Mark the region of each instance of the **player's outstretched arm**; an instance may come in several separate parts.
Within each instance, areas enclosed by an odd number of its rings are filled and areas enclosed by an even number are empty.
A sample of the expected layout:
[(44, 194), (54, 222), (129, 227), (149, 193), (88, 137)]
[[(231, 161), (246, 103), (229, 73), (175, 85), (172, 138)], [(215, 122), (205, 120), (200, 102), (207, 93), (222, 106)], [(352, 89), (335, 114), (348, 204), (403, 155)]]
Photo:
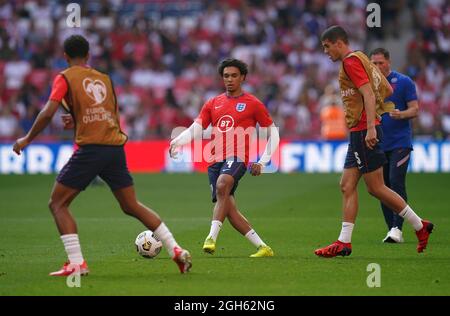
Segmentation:
[(13, 146), (13, 150), (16, 154), (20, 155), (21, 151), (29, 144), (33, 141), (33, 140), (51, 121), (53, 117), (59, 106), (59, 102), (49, 100), (44, 107), (40, 112), (37, 117), (33, 125), (28, 133), (24, 137), (17, 139)]
[(265, 149), (260, 159), (257, 163), (252, 164), (251, 169), (251, 174), (254, 176), (259, 176), (261, 173), (264, 166), (268, 164), (273, 154), (276, 150), (279, 144), (280, 138), (278, 128), (273, 124), (267, 128), (268, 137), (268, 141), (266, 145)]
[(200, 139), (202, 136), (203, 129), (202, 125), (197, 122), (194, 121), (192, 125), (171, 141), (170, 144), (169, 153), (171, 158), (176, 158), (178, 153), (177, 150), (180, 147), (184, 145), (189, 144), (192, 140), (196, 139)]

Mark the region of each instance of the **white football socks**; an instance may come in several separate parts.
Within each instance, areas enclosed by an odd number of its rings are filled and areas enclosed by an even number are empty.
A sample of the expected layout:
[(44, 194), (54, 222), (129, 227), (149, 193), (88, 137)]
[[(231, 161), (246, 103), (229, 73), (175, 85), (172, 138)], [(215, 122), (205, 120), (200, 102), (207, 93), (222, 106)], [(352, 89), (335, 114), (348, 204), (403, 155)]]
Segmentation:
[(75, 264), (82, 264), (84, 260), (82, 254), (78, 236), (78, 234), (66, 234), (60, 236), (65, 248), (65, 250), (68, 256), (69, 262)]
[(246, 232), (245, 236), (252, 244), (258, 248), (258, 247), (262, 246), (266, 246), (266, 245), (259, 236), (254, 229), (252, 229), (247, 233)]
[(154, 232), (155, 236), (161, 241), (171, 257), (173, 257), (174, 253), (173, 248), (175, 247), (179, 247), (171, 232), (163, 222), (161, 222), (161, 223), (158, 227)]
[(342, 222), (342, 226), (340, 235), (339, 236), (338, 240), (344, 243), (351, 243), (352, 232), (354, 227), (354, 224), (349, 222)]
[(215, 242), (216, 241), (219, 233), (222, 226), (222, 222), (221, 222), (217, 220), (212, 220), (211, 224), (210, 233), (209, 232), (208, 238), (212, 238)]
[(402, 217), (408, 221), (413, 227), (415, 231), (419, 231), (423, 226), (421, 218), (411, 209), (409, 205), (408, 205), (398, 214)]

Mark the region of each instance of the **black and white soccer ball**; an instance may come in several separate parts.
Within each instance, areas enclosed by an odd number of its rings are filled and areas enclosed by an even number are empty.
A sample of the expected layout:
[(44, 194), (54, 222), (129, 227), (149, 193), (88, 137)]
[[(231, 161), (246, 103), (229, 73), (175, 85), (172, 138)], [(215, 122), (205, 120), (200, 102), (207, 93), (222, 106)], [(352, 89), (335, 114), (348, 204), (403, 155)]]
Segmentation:
[(137, 251), (140, 255), (146, 258), (153, 258), (157, 256), (160, 252), (162, 248), (162, 242), (156, 237), (152, 231), (146, 230), (139, 234), (136, 238), (135, 243)]

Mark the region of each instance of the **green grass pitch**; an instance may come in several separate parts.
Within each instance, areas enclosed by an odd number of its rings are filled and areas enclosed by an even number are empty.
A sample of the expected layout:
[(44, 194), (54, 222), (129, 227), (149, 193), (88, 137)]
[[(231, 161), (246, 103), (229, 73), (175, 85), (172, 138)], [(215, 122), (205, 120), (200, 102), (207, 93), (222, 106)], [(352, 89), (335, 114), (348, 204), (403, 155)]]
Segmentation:
[[(341, 198), (338, 185), (339, 174), (271, 174), (260, 177), (245, 176), (242, 180), (236, 196), (239, 207), (265, 241), (274, 249), (276, 256), (272, 258), (253, 259), (248, 257), (256, 249), (226, 222), (218, 240), (218, 248), (215, 255), (204, 254), (201, 249), (205, 237), (209, 230), (212, 205), (210, 201), (208, 180), (206, 174), (139, 174), (134, 177), (139, 200), (158, 211), (181, 245), (190, 250), (193, 258), (192, 272), (182, 276), (164, 250), (156, 259), (146, 259), (139, 257), (134, 248), (134, 239), (144, 228), (138, 221), (122, 213), (106, 185), (90, 187), (77, 198), (72, 206), (72, 212), (77, 220), (82, 249), (91, 271), (90, 275), (81, 279), (81, 288), (67, 287), (65, 278), (54, 278), (47, 276), (48, 272), (59, 268), (66, 258), (65, 253), (47, 206), (48, 199), (55, 175), (0, 176), (0, 295), (248, 295), (450, 295), (450, 174), (408, 174), (408, 192), (411, 204), (418, 214), (433, 221), (436, 227), (427, 250), (422, 254), (416, 254), (416, 238), (410, 226), (405, 222), (404, 231), (405, 243), (400, 245), (380, 243), (386, 232), (384, 220), (377, 201), (366, 193), (364, 184), (360, 182), (360, 210), (353, 236), (353, 252), (351, 257), (326, 259), (316, 257), (312, 251), (337, 239), (341, 221)], [(365, 282), (370, 273), (366, 270), (369, 263), (378, 263), (381, 268), (381, 287), (369, 288)]]

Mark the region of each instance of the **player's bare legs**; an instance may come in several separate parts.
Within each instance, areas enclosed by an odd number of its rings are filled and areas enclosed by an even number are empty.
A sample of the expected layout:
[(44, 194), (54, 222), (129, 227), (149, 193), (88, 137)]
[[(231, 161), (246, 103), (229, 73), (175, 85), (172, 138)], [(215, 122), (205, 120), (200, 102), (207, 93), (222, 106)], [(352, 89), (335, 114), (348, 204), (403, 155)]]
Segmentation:
[(260, 257), (273, 256), (273, 251), (265, 244), (254, 230), (253, 230), (248, 221), (237, 209), (234, 197), (230, 193), (234, 185), (234, 178), (227, 174), (223, 174), (218, 177), (216, 188), (216, 193), (217, 201), (214, 208), (213, 218), (210, 232), (205, 241), (203, 248), (205, 252), (212, 254), (215, 252), (215, 244), (224, 219), (228, 218), (233, 227), (243, 235), (259, 249), (258, 256), (254, 255), (251, 256)]
[(161, 223), (161, 219), (155, 212), (138, 201), (136, 197), (135, 192), (134, 186), (130, 186), (125, 188), (114, 191), (113, 193), (119, 203), (122, 210), (126, 214), (134, 217), (141, 221), (148, 229), (154, 231), (158, 228)]
[(258, 250), (255, 254), (251, 255), (251, 257), (270, 257), (274, 255), (273, 250), (263, 241), (252, 227), (246, 218), (237, 208), (236, 203), (234, 197), (230, 195), (231, 206), (228, 212), (227, 218), (228, 218), (232, 226), (249, 240)]
[(226, 217), (227, 217), (228, 211), (231, 205), (230, 193), (234, 185), (234, 178), (230, 175), (226, 174), (222, 174), (217, 178), (216, 189), (216, 193), (217, 201), (214, 207), (213, 215), (213, 219), (218, 221), (223, 222)]
[[(429, 237), (434, 227), (432, 223), (426, 220), (422, 220), (400, 196), (385, 185), (383, 177), (382, 167), (362, 175), (367, 187), (367, 191), (409, 222), (416, 232), (418, 240), (417, 250), (420, 254), (426, 248)], [(316, 255), (324, 257), (333, 257), (339, 255), (346, 256), (351, 254), (351, 237), (353, 228), (357, 213), (357, 194), (352, 193), (356, 190), (356, 184), (355, 179), (359, 180), (360, 176), (355, 177), (354, 170), (359, 173), (357, 168), (344, 169), (343, 176), (341, 182), (341, 188), (344, 195), (344, 214), (341, 233), (337, 241), (328, 246), (315, 251)], [(346, 190), (345, 183), (349, 183)], [(354, 190), (351, 189), (354, 183)]]
[(75, 221), (69, 210), (69, 206), (76, 196), (79, 194), (80, 190), (71, 188), (58, 182), (55, 182), (48, 205), (54, 218), (56, 224), (66, 251), (68, 258), (68, 262), (66, 262), (60, 270), (50, 273), (51, 276), (66, 276), (71, 274), (74, 270), (79, 271), (80, 275), (85, 275), (89, 273), (88, 267), (83, 257), (77, 231), (77, 226)]
[(396, 213), (408, 221), (414, 229), (419, 242), (417, 248), (417, 252), (423, 252), (427, 245), (429, 236), (435, 226), (430, 222), (426, 220), (422, 220), (411, 208), (400, 195), (386, 186), (385, 187), (382, 168), (376, 170), (366, 174), (363, 176), (369, 193), (378, 199)]
[(80, 190), (71, 188), (62, 184), (55, 182), (48, 205), (54, 218), (56, 224), (60, 235), (71, 234), (77, 234), (77, 226), (75, 221), (69, 210), (69, 206), (75, 197), (79, 194)]
[(358, 197), (357, 186), (362, 174), (356, 166), (351, 168), (344, 168), (340, 182), (340, 186), (343, 197), (342, 207), (343, 209), (342, 225), (340, 234), (337, 241), (323, 248), (316, 249), (315, 254), (319, 256), (328, 258), (338, 256), (336, 255), (346, 256), (350, 255), (352, 251), (351, 240), (353, 230), (358, 211)]
[(158, 214), (138, 201), (136, 197), (134, 186), (130, 186), (116, 190), (113, 193), (120, 205), (123, 212), (138, 219), (160, 239), (171, 257), (178, 264), (181, 273), (188, 272), (191, 266), (191, 258), (189, 252), (188, 252), (180, 247), (167, 227), (161, 220)]
[(219, 233), (221, 228), (224, 221), (227, 216), (229, 207), (231, 204), (230, 197), (230, 193), (234, 185), (234, 179), (231, 175), (225, 174), (221, 174), (218, 178), (216, 182), (216, 198), (217, 200), (214, 206), (213, 213), (213, 218), (212, 218), (210, 231), (208, 235), (205, 240), (203, 247), (203, 251), (212, 254), (215, 252), (215, 244)]
[(383, 175), (383, 170), (384, 169), (380, 168), (376, 170), (365, 174), (363, 176), (367, 189), (369, 193), (378, 199), (384, 204), (398, 214), (403, 210), (404, 210), (407, 204), (402, 197), (385, 185)]
[(246, 218), (242, 215), (237, 208), (234, 197), (230, 195), (229, 197), (230, 201), (230, 207), (228, 212), (227, 217), (233, 227), (243, 235), (245, 236), (252, 228), (250, 224)]
[(343, 222), (355, 223), (358, 211), (358, 197), (357, 186), (361, 176), (360, 171), (356, 168), (350, 168), (344, 169), (340, 182), (340, 186), (343, 197), (343, 203), (342, 207), (343, 211)]
[(337, 241), (326, 247), (315, 250), (315, 254), (322, 257), (333, 257), (337, 255), (347, 256), (351, 254), (351, 238), (354, 225), (358, 211), (358, 197), (357, 186), (361, 176), (361, 174), (357, 167), (351, 168), (344, 168), (341, 179), (340, 184), (342, 195), (342, 209), (343, 213), (342, 218), (342, 225), (340, 234)]

